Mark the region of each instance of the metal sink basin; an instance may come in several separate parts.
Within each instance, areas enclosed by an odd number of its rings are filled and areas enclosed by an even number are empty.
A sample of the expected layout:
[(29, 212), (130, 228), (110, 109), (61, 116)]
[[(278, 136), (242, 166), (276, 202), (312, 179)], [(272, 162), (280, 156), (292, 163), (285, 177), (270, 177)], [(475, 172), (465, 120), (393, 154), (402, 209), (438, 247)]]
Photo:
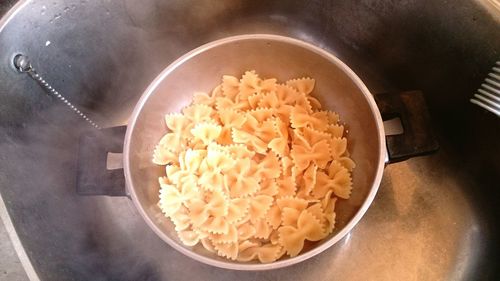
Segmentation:
[[(375, 0), (353, 1), (208, 1), (144, 1), (122, 0), (113, 1), (56, 0), (50, 1), (1, 1), (0, 10), (4, 15), (0, 25), (0, 192), (21, 243), (29, 259), (24, 262), (30, 276), (37, 276), (42, 280), (394, 280), (500, 280), (499, 256), (500, 226), (496, 221), (500, 212), (500, 120), (495, 116), (469, 103), (469, 98), (498, 59), (500, 48), (500, 12), (487, 1), (385, 1)], [(79, 134), (89, 126), (58, 100), (48, 95), (27, 75), (16, 72), (11, 63), (15, 54), (22, 53), (30, 57), (35, 68), (61, 93), (102, 126), (123, 125), (146, 86), (168, 64), (184, 53), (208, 41), (241, 33), (268, 33), (286, 35), (307, 41), (332, 52), (349, 65), (364, 81), (373, 93), (419, 89), (424, 92), (441, 146), (438, 153), (387, 166), (378, 195), (365, 216), (349, 235), (329, 250), (310, 260), (285, 269), (261, 272), (239, 272), (214, 268), (194, 261), (177, 252), (161, 241), (145, 224), (127, 197), (79, 197), (75, 191), (76, 166)]]

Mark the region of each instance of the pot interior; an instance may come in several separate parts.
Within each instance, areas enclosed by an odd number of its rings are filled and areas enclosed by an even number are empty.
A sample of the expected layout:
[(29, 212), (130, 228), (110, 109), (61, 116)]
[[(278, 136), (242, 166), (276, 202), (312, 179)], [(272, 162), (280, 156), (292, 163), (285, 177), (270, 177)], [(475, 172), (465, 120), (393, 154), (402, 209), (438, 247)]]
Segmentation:
[(353, 191), (350, 199), (346, 200), (338, 199), (336, 209), (337, 219), (335, 231), (322, 241), (309, 245), (297, 258), (302, 256), (326, 243), (332, 244), (337, 241), (351, 229), (371, 202), (378, 186), (385, 153), (382, 129), (377, 118), (379, 114), (368, 91), (357, 77), (338, 60), (324, 52), (311, 49), (309, 45), (283, 37), (254, 35), (222, 40), (207, 47), (201, 47), (172, 64), (152, 83), (139, 102), (129, 123), (127, 144), (124, 153), (128, 155), (128, 162), (125, 166), (129, 189), (136, 204), (148, 223), (163, 240), (185, 253), (196, 253), (195, 257), (203, 256), (211, 260), (217, 260), (226, 264), (243, 264), (221, 258), (207, 251), (200, 244), (192, 248), (183, 246), (177, 236), (172, 223), (162, 213), (157, 205), (159, 190), (158, 177), (164, 175), (164, 168), (156, 165), (151, 161), (155, 145), (167, 131), (164, 121), (164, 115), (171, 112), (179, 112), (184, 107), (189, 105), (194, 92), (209, 92), (221, 82), (222, 75), (232, 75), (239, 77), (247, 70), (255, 70), (262, 78), (277, 78), (280, 83), (292, 78), (309, 77), (317, 80), (313, 95), (319, 99), (324, 108), (338, 113), (348, 132), (348, 149), (356, 165), (353, 174)]

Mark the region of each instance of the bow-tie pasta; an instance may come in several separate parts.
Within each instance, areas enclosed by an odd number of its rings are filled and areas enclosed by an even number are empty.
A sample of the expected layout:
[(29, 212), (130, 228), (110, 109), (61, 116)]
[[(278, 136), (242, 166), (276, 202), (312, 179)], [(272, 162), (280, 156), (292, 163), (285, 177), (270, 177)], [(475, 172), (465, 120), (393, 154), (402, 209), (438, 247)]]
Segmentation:
[(343, 124), (339, 124), (339, 114), (322, 109), (320, 101), (313, 96), (315, 80), (310, 78), (293, 79), (279, 85), (276, 79), (263, 79), (254, 71), (246, 71), (240, 79), (228, 75), (222, 76), (222, 82), (209, 94), (198, 92), (194, 94), (193, 102), (180, 113), (167, 114), (165, 120), (168, 131), (160, 140), (154, 151), (153, 162), (159, 165), (165, 165), (165, 175), (159, 178), (159, 207), (175, 226), (180, 242), (190, 247), (201, 245), (209, 251), (223, 257), (242, 262), (258, 261), (264, 263), (272, 262), (286, 255), (292, 257), (300, 254), (305, 244), (324, 239), (333, 232), (335, 225), (335, 204), (337, 200), (349, 199), (352, 188), (352, 172), (356, 165), (349, 155)]

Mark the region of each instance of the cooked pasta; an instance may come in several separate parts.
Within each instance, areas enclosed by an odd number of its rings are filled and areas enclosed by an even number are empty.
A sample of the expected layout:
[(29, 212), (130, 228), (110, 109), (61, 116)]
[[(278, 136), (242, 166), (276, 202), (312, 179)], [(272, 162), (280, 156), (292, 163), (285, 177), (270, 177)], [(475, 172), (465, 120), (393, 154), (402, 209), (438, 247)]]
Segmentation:
[(169, 131), (160, 140), (154, 151), (153, 162), (159, 165), (165, 165), (165, 175), (159, 178), (159, 207), (175, 226), (180, 242), (190, 247), (200, 244), (208, 251), (229, 259), (245, 262), (256, 260), (263, 263), (273, 262), (286, 254), (291, 257), (301, 254), (305, 241), (316, 241), (326, 238), (335, 228), (335, 205), (337, 198), (349, 199), (352, 188), (352, 172), (356, 164), (349, 156), (343, 125), (339, 124), (339, 115), (330, 111), (323, 110), (319, 100), (312, 96), (316, 80), (309, 78), (293, 79), (279, 85), (276, 79), (261, 79), (255, 71), (246, 71), (240, 79), (228, 75), (222, 76), (222, 82), (210, 94), (195, 92), (192, 104), (179, 113), (167, 114), (164, 120)]

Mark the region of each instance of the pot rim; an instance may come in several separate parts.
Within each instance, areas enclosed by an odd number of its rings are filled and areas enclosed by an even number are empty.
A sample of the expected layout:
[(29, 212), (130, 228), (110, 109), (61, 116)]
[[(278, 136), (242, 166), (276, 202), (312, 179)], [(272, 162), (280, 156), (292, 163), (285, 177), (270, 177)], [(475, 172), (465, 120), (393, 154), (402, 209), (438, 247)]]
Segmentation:
[[(371, 93), (359, 77), (344, 63), (339, 59), (325, 50), (300, 40), (280, 35), (262, 34), (246, 34), (228, 37), (207, 43), (187, 53), (169, 65), (155, 78), (144, 92), (135, 107), (132, 114), (127, 128), (124, 142), (123, 159), (126, 187), (135, 206), (150, 228), (165, 242), (178, 251), (193, 259), (212, 266), (228, 269), (253, 271), (277, 269), (292, 265), (301, 262), (319, 254), (329, 248), (348, 234), (361, 219), (373, 201), (378, 190), (382, 177), (386, 155), (386, 149), (385, 136), (382, 119), (379, 110)], [(369, 193), (354, 216), (339, 232), (317, 247), (295, 257), (276, 261), (271, 263), (257, 264), (240, 263), (218, 260), (206, 257), (180, 245), (170, 238), (160, 229), (156, 225), (147, 214), (139, 202), (134, 188), (133, 188), (129, 162), (130, 140), (138, 117), (144, 105), (150, 96), (163, 80), (167, 76), (186, 61), (199, 54), (211, 48), (237, 41), (250, 40), (254, 39), (276, 41), (292, 44), (306, 49), (315, 53), (335, 64), (350, 78), (361, 91), (367, 100), (376, 122), (380, 141), (379, 146), (379, 156), (376, 174)]]

